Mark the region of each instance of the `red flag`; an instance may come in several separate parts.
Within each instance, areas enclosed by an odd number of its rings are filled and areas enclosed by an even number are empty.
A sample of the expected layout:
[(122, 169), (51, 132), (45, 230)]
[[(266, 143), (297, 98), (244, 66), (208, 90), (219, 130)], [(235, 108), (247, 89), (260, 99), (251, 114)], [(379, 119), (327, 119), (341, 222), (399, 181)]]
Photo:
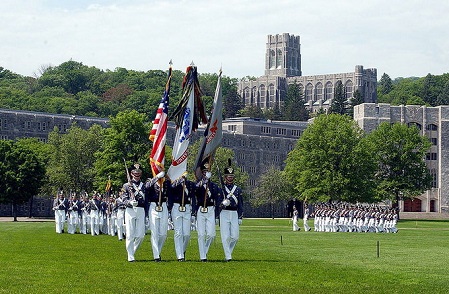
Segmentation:
[(150, 156), (150, 163), (153, 177), (162, 171), (164, 171), (165, 157), (165, 148), (167, 128), (168, 118), (168, 110), (169, 100), (170, 86), (172, 74), (172, 69), (170, 65), (168, 76), (168, 78), (164, 92), (164, 93), (160, 102), (155, 119), (153, 122), (153, 126), (150, 132), (149, 140), (153, 142), (153, 147)]

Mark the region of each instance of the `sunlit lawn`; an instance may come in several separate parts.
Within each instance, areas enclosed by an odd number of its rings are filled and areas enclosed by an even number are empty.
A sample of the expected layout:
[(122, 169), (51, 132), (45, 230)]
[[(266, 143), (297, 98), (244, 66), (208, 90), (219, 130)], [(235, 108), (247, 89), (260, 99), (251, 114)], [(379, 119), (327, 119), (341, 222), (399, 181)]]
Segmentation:
[(449, 293), (449, 221), (399, 221), (399, 234), (292, 232), (288, 219), (245, 219), (241, 229), (241, 236), (233, 255), (234, 261), (225, 264), (218, 229), (216, 239), (210, 250), (207, 263), (199, 262), (196, 233), (192, 232), (192, 239), (186, 254), (187, 261), (183, 263), (177, 262), (174, 251), (173, 231), (169, 231), (167, 240), (162, 253), (163, 263), (153, 263), (149, 234), (136, 255), (137, 263), (126, 262), (125, 242), (119, 242), (116, 237), (104, 235), (97, 236), (83, 235), (56, 234), (53, 222), (0, 222), (0, 293), (203, 293), (319, 293)]

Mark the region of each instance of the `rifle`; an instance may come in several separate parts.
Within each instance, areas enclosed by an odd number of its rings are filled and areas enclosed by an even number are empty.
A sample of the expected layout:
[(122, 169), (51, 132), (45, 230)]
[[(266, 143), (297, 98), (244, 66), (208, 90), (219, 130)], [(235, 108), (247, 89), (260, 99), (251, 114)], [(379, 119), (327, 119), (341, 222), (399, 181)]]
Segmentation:
[(131, 178), (129, 174), (125, 158), (123, 158), (125, 168), (125, 172), (126, 174), (129, 187), (128, 190), (130, 192), (131, 196), (131, 200), (135, 200), (134, 190), (133, 192), (131, 188), (132, 185)]

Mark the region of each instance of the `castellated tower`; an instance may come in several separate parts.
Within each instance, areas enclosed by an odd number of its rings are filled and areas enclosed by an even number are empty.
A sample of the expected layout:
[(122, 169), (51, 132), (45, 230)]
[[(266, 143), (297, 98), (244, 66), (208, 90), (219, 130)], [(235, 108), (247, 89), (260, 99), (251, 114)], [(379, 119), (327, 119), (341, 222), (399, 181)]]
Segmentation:
[(288, 33), (282, 33), (284, 34), (268, 35), (266, 46), (265, 69), (265, 76), (280, 76), (284, 77), (301, 76), (301, 65), (300, 42), (300, 37), (292, 35)]

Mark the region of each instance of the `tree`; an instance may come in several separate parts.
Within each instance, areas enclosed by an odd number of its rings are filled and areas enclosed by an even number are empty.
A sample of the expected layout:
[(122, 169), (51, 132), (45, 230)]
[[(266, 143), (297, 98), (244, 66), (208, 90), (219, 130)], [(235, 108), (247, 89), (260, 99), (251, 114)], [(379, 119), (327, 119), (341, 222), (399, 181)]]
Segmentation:
[(13, 208), (13, 215), (14, 221), (17, 221), (17, 206), (26, 202), (32, 197), (38, 193), (45, 176), (45, 169), (44, 164), (26, 141), (20, 141), (15, 142), (11, 141), (0, 140), (0, 203), (11, 203)]
[(274, 218), (274, 208), (277, 203), (282, 200), (289, 200), (291, 197), (292, 186), (290, 185), (283, 172), (274, 166), (270, 166), (260, 177), (257, 185), (252, 192), (253, 192), (254, 197), (250, 199), (250, 202), (253, 206), (258, 207), (264, 205), (270, 205), (271, 211), (271, 217)]
[(400, 123), (390, 124), (386, 122), (381, 124), (378, 128), (368, 135), (368, 139), (373, 148), (373, 155), (378, 163), (377, 173), (376, 171), (377, 193), (380, 200), (390, 200), (397, 201), (401, 198), (413, 198), (421, 194), (431, 187), (431, 176), (426, 166), (425, 160), (425, 156), (431, 145), (427, 138), (419, 134), (419, 129), (415, 127), (410, 127)]
[(388, 74), (384, 73), (381, 78), (378, 84), (378, 93), (382, 95), (385, 95), (389, 93), (393, 90), (393, 85), (392, 80)]
[(336, 84), (334, 92), (334, 96), (330, 109), (330, 113), (335, 113), (340, 114), (342, 115), (347, 113), (347, 102), (345, 90), (343, 85), (341, 81), (337, 81)]
[(255, 105), (248, 105), (243, 109), (242, 108), (239, 112), (239, 115), (245, 117), (258, 118), (262, 118), (264, 117), (263, 112), (261, 108)]
[(112, 184), (115, 189), (122, 186), (126, 179), (124, 164), (124, 159), (126, 160), (128, 169), (135, 163), (139, 163), (143, 172), (142, 179), (150, 178), (149, 156), (151, 149), (151, 143), (148, 138), (150, 127), (144, 114), (141, 114), (134, 110), (121, 112), (110, 120), (111, 127), (106, 129), (103, 143), (100, 149), (95, 154), (96, 161), (94, 165), (95, 171), (94, 187), (102, 191), (109, 176), (111, 177)]
[(58, 129), (53, 130), (49, 135), (49, 139), (48, 143), (52, 148), (52, 154), (49, 161), (47, 172), (50, 186), (48, 190), (55, 194), (60, 187), (67, 191), (79, 192), (92, 190), (93, 186), (93, 180), (95, 175), (94, 166), (95, 158), (94, 154), (99, 150), (102, 144), (104, 129), (98, 125), (94, 125), (88, 130), (83, 130), (75, 124), (70, 127), (66, 134), (60, 134)]
[(348, 114), (352, 117), (353, 117), (354, 111), (354, 107), (357, 105), (364, 103), (364, 98), (358, 88), (354, 93), (352, 98), (350, 99), (349, 104)]
[[(244, 197), (246, 197), (245, 189), (246, 183), (249, 177), (247, 173), (240, 170), (237, 165), (236, 161), (234, 160), (235, 156), (234, 152), (232, 149), (224, 147), (219, 147), (216, 151), (211, 169), (212, 175), (212, 180), (220, 185), (221, 181), (219, 175), (219, 174), (223, 175), (224, 168), (228, 166), (228, 159), (231, 159), (232, 166), (234, 169), (235, 179), (235, 183), (241, 188), (244, 193)], [(195, 167), (195, 160), (200, 148), (201, 140), (197, 140), (189, 146), (188, 150), (189, 154), (188, 159), (188, 168), (189, 176), (192, 181), (195, 181), (194, 173), (193, 171)]]
[(299, 198), (310, 203), (336, 201), (343, 201), (351, 203), (359, 202), (371, 202), (374, 195), (374, 185), (373, 178), (376, 166), (368, 144), (363, 138), (363, 132), (350, 117), (336, 114), (319, 115), (307, 128), (299, 139), (294, 149), (288, 154), (284, 171), (289, 181), (294, 185), (294, 189), (300, 194)]
[(309, 113), (305, 106), (305, 102), (303, 89), (299, 85), (295, 79), (294, 84), (289, 84), (288, 86), (286, 98), (284, 102), (283, 113), (284, 120), (299, 121), (305, 121), (309, 119)]

